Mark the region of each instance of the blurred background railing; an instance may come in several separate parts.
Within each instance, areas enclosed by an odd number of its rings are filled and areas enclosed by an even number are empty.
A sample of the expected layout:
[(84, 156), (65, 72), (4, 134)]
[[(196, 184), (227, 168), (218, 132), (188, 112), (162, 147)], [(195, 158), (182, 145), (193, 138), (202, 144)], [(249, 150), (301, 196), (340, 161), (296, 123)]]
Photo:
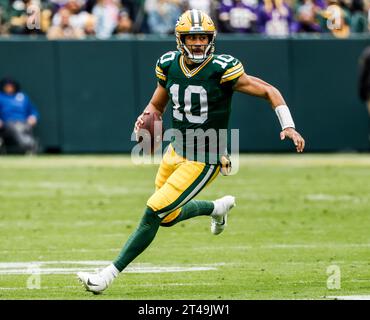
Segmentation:
[[(0, 71), (2, 75), (10, 74), (17, 79), (38, 108), (41, 116), (36, 132), (40, 139), (43, 152), (129, 152), (133, 144), (130, 140), (133, 125), (137, 116), (147, 104), (156, 85), (154, 70), (155, 62), (164, 52), (175, 49), (175, 41), (173, 36), (140, 35), (125, 39), (93, 40), (53, 40), (14, 37), (0, 40)], [(307, 151), (364, 151), (368, 149), (368, 117), (365, 105), (358, 97), (358, 58), (370, 39), (366, 36), (352, 36), (346, 39), (338, 39), (332, 36), (304, 35), (269, 39), (260, 36), (222, 35), (217, 39), (216, 52), (232, 54), (243, 62), (247, 73), (264, 79), (280, 89), (290, 107), (297, 126), (307, 139)], [(240, 128), (240, 151), (285, 151), (291, 148), (288, 142), (281, 143), (279, 139), (279, 124), (268, 103), (259, 99), (235, 93), (230, 128)], [(171, 112), (167, 112), (165, 123), (167, 127)]]

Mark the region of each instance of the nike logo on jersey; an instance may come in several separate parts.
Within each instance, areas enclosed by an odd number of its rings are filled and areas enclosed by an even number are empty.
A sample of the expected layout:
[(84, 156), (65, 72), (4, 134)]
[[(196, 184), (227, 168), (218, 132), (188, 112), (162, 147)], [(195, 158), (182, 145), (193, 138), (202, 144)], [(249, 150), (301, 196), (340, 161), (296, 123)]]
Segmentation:
[(234, 66), (239, 62), (236, 60), (232, 63), (233, 65)]

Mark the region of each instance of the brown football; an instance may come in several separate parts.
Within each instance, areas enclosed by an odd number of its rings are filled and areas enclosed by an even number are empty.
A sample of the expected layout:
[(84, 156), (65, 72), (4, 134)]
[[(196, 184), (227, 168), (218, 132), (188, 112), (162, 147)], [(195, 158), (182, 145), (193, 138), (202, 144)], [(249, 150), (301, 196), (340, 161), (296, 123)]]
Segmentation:
[(138, 131), (138, 142), (141, 143), (145, 154), (153, 154), (161, 144), (163, 136), (163, 121), (161, 115), (156, 112), (152, 112), (143, 115), (143, 119), (144, 123), (140, 127)]

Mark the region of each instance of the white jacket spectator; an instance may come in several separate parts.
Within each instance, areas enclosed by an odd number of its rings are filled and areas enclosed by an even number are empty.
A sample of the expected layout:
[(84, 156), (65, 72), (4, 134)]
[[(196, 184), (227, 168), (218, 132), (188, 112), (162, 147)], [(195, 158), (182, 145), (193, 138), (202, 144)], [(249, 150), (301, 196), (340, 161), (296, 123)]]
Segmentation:
[(211, 15), (212, 0), (188, 0), (188, 3), (189, 9), (197, 9), (202, 11), (209, 15)]
[[(83, 29), (87, 22), (89, 18), (89, 14), (85, 11), (82, 11), (83, 6), (85, 1), (83, 0), (66, 0), (68, 1), (63, 0), (65, 3), (63, 7), (69, 10), (70, 14), (69, 22), (72, 27), (75, 28)], [(54, 16), (52, 20), (52, 24), (53, 26), (57, 26), (61, 24), (60, 9)]]
[(73, 27), (70, 23), (70, 20), (71, 14), (67, 8), (61, 8), (59, 11), (60, 17), (60, 21), (59, 25), (52, 26), (48, 31), (47, 35), (48, 39), (52, 40), (55, 39), (81, 39), (85, 37), (85, 35), (82, 29)]
[(98, 0), (91, 13), (96, 17), (96, 37), (101, 38), (109, 38), (112, 34), (117, 25), (119, 13), (119, 6), (116, 0)]
[(148, 25), (151, 33), (162, 34), (167, 34), (172, 33), (175, 27), (177, 19), (182, 12), (181, 4), (181, 0), (146, 0), (145, 5), (145, 9), (147, 13), (148, 17)]

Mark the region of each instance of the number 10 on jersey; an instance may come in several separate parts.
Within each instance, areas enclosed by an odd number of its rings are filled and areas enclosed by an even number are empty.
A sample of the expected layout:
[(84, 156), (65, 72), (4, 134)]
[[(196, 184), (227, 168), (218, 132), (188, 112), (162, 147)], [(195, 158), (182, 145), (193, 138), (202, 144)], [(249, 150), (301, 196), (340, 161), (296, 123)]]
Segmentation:
[[(185, 90), (183, 99), (184, 103), (184, 113), (182, 113), (180, 109), (179, 96), (180, 87), (179, 84), (173, 84), (170, 88), (170, 92), (172, 96), (172, 100), (174, 104), (173, 109), (173, 115), (176, 120), (184, 121), (184, 115), (187, 120), (191, 123), (195, 123), (200, 124), (204, 123), (208, 117), (208, 105), (207, 94), (206, 90), (202, 86), (192, 85), (188, 85)], [(200, 103), (200, 115), (194, 115), (192, 112), (192, 105), (191, 98), (192, 94), (198, 94)]]

